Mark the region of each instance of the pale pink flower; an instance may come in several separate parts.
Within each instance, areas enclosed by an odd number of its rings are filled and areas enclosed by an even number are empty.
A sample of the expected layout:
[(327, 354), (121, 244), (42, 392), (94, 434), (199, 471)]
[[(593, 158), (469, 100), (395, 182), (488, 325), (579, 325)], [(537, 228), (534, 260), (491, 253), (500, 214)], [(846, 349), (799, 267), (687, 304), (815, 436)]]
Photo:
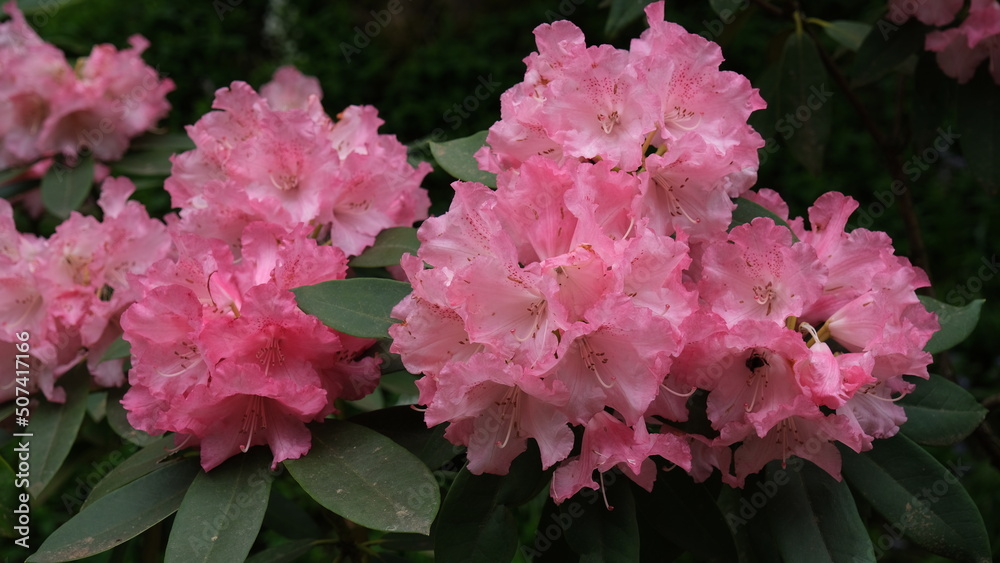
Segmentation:
[(973, 0), (967, 17), (959, 27), (928, 33), (926, 40), (926, 50), (937, 52), (937, 61), (943, 72), (963, 84), (971, 80), (980, 64), (989, 58), (989, 71), (995, 82), (1000, 84), (1000, 3), (995, 0)]
[(915, 17), (924, 24), (935, 26), (943, 26), (951, 23), (964, 4), (964, 0), (888, 0), (888, 11), (887, 18), (896, 25), (900, 25), (912, 17)]

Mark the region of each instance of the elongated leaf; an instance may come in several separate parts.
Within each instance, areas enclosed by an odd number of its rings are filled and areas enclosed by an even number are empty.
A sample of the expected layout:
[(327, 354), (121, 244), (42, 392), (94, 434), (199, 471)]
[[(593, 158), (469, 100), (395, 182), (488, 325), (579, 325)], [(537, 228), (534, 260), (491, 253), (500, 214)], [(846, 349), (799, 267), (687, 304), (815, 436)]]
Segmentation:
[(496, 175), (479, 169), (478, 164), (473, 155), (478, 150), (484, 145), (488, 131), (483, 131), (467, 137), (439, 143), (430, 142), (431, 153), (442, 168), (454, 177), (460, 180), (478, 182), (491, 187), (496, 188)]
[(392, 227), (384, 230), (377, 235), (374, 244), (367, 248), (359, 255), (351, 259), (349, 264), (351, 267), (374, 268), (399, 265), (401, 256), (405, 253), (416, 255), (420, 244), (416, 234), (416, 229), (409, 227)]
[(844, 20), (829, 21), (829, 25), (823, 26), (823, 31), (831, 38), (852, 51), (858, 51), (864, 40), (873, 29), (871, 24), (861, 22)]
[(464, 467), (454, 481), (442, 506), (435, 534), (435, 558), (442, 563), (472, 561), (509, 563), (517, 550), (517, 527), (510, 509), (498, 500), (503, 484), (503, 477), (489, 474), (473, 475)]
[(949, 445), (960, 441), (972, 433), (984, 419), (987, 412), (968, 391), (940, 376), (931, 373), (930, 379), (906, 378), (916, 384), (914, 391), (903, 397), (898, 403), (906, 410), (907, 420), (900, 430), (910, 438), (920, 444), (931, 445)]
[(93, 183), (94, 171), (94, 161), (92, 157), (88, 156), (79, 159), (75, 166), (71, 167), (67, 166), (61, 157), (56, 159), (43, 178), (41, 184), (41, 195), (43, 204), (52, 214), (65, 219), (83, 203), (89, 193)]
[(987, 186), (994, 189), (1000, 187), (1000, 164), (996, 156), (1000, 151), (1000, 98), (997, 94), (997, 86), (989, 74), (983, 68), (969, 83), (958, 86), (957, 113), (957, 123), (961, 136), (962, 149), (969, 167), (976, 176)]
[(777, 115), (781, 116), (775, 124), (775, 129), (784, 139), (787, 147), (796, 159), (814, 175), (819, 175), (822, 170), (823, 158), (831, 127), (832, 112), (829, 100), (834, 94), (828, 88), (830, 81), (813, 40), (809, 35), (792, 33), (786, 41), (781, 60), (781, 70), (778, 80), (778, 102)]
[(308, 454), (297, 460), (287, 460), (285, 464), (291, 474), (304, 490), (318, 502), (335, 513), (364, 526), (375, 529), (389, 531), (428, 533), (441, 501), (437, 483), (425, 465), (418, 459), (388, 438), (372, 430), (349, 422), (330, 420), (314, 428), (312, 435), (312, 447)]
[(154, 150), (130, 153), (118, 161), (112, 164), (112, 173), (116, 175), (136, 176), (170, 176), (172, 165), (170, 158), (175, 152), (169, 149)]
[[(757, 203), (745, 198), (739, 197), (733, 201), (738, 205), (733, 212), (730, 230), (735, 227), (744, 224), (752, 222), (752, 220), (758, 217), (766, 217), (771, 219), (778, 225), (784, 226), (790, 230), (789, 224), (778, 216), (778, 215)], [(792, 232), (793, 241), (798, 242), (797, 236)]]
[(182, 463), (166, 466), (106, 495), (77, 514), (46, 538), (36, 553), (27, 559), (30, 563), (53, 563), (79, 559), (105, 551), (121, 544), (151, 527), (176, 511), (199, 468), (195, 460), (191, 459)]
[(108, 348), (102, 356), (100, 361), (105, 361), (130, 357), (130, 344), (121, 337), (118, 337)]
[(630, 24), (643, 15), (643, 8), (653, 0), (609, 0), (610, 7), (608, 19), (605, 26), (605, 34), (610, 37), (616, 36), (622, 29)]
[(66, 393), (66, 400), (62, 404), (43, 401), (31, 411), (30, 422), (28, 430), (33, 436), (29, 438), (31, 451), (31, 483), (27, 491), (33, 496), (40, 494), (62, 465), (74, 444), (86, 411), (86, 405), (90, 376), (84, 368), (77, 366), (58, 379)]
[(672, 543), (691, 551), (699, 557), (710, 560), (731, 561), (736, 560), (736, 550), (725, 519), (719, 509), (714, 497), (703, 483), (695, 483), (687, 472), (672, 470), (659, 472), (651, 493), (634, 488), (638, 518)]
[(300, 560), (315, 544), (317, 540), (311, 539), (297, 539), (270, 548), (247, 558), (245, 563), (293, 563)]
[(153, 442), (125, 459), (109, 472), (90, 491), (82, 505), (83, 510), (104, 496), (152, 472), (168, 465), (179, 463), (183, 460), (178, 456), (166, 459), (172, 455), (173, 435), (160, 436)]
[(862, 454), (857, 454), (844, 447), (840, 447), (843, 459), (843, 474), (853, 489), (888, 521), (881, 536), (874, 541), (877, 555), (889, 547), (894, 539), (904, 535), (927, 550), (943, 556), (965, 561), (991, 561), (989, 542), (984, 523), (977, 507), (961, 484), (959, 480), (971, 467), (953, 464), (954, 474), (943, 466), (922, 448), (901, 433), (891, 438), (876, 441), (873, 449)]
[(209, 473), (199, 472), (184, 497), (174, 521), (167, 546), (165, 562), (170, 563), (186, 563), (220, 561), (241, 561), (246, 558), (257, 536), (267, 507), (273, 475), (269, 468), (272, 456), (266, 448), (258, 447), (245, 454), (234, 456)]
[(566, 539), (571, 548), (579, 554), (581, 562), (605, 563), (630, 563), (639, 560), (639, 531), (633, 496), (625, 476), (618, 476), (613, 483), (609, 483), (607, 474), (603, 482), (610, 509), (602, 503), (584, 503), (582, 514), (574, 515), (569, 504), (562, 513), (573, 520), (566, 530)]
[(762, 509), (776, 544), (785, 561), (841, 562), (852, 563), (875, 560), (874, 550), (851, 493), (846, 483), (836, 480), (823, 470), (808, 462), (803, 463), (798, 472), (781, 468), (780, 462), (768, 463), (763, 489), (753, 493), (771, 497)]
[(305, 286), (293, 289), (299, 306), (304, 312), (314, 315), (329, 327), (349, 335), (365, 338), (388, 338), (388, 329), (393, 323), (391, 316), (391, 309), (410, 293), (412, 289), (408, 283), (388, 279), (374, 278), (353, 278), (341, 280), (333, 280), (310, 286)]
[(912, 55), (922, 50), (927, 28), (913, 17), (901, 26), (890, 25), (886, 20), (879, 20), (874, 30), (867, 35), (859, 48), (852, 71), (852, 86), (861, 86), (874, 81), (899, 66)]
[(462, 451), (461, 447), (453, 445), (445, 439), (443, 424), (429, 429), (425, 423), (423, 414), (406, 405), (382, 409), (357, 415), (350, 418), (351, 422), (365, 426), (390, 438), (421, 460), (430, 469), (436, 469)]
[(949, 349), (963, 341), (971, 334), (978, 322), (982, 306), (985, 300), (979, 299), (961, 307), (950, 305), (926, 296), (918, 296), (921, 302), (927, 310), (937, 315), (941, 328), (938, 332), (934, 334), (924, 348), (925, 351), (933, 354)]
[(0, 186), (14, 179), (21, 175), (28, 170), (28, 167), (18, 167), (0, 170)]

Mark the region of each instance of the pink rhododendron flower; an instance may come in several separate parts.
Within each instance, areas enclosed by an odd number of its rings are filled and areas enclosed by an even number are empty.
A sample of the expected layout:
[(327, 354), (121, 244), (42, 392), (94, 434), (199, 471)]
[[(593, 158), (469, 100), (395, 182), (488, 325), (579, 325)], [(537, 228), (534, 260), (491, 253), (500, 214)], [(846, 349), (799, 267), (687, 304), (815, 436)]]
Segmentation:
[(964, 0), (888, 0), (888, 20), (897, 25), (901, 25), (911, 17), (915, 17), (924, 24), (935, 26), (943, 26), (951, 23), (964, 4)]
[(59, 49), (41, 40), (28, 25), (13, 1), (3, 6), (12, 19), (0, 25), (0, 68), (8, 79), (0, 86), (0, 154), (0, 169), (60, 154), (73, 159), (83, 148), (100, 160), (111, 161), (120, 159), (132, 138), (152, 128), (170, 109), (164, 96), (175, 88), (171, 79), (161, 79), (156, 71), (142, 61), (141, 54), (150, 44), (138, 34), (129, 38), (130, 48), (120, 51), (109, 45), (96, 45), (88, 57), (81, 59), (73, 69)]
[(315, 229), (321, 240), (328, 240), (351, 255), (360, 253), (384, 228), (409, 225), (427, 216), (429, 198), (419, 184), (431, 167), (425, 162), (414, 168), (407, 161), (405, 147), (392, 136), (376, 133), (381, 123), (374, 108), (353, 106), (346, 109), (335, 123), (321, 110), (319, 83), (287, 67), (279, 70), (274, 81), (261, 88), (267, 97), (260, 96), (247, 83), (237, 82), (216, 92), (215, 109), (187, 129), (197, 148), (173, 157), (172, 173), (165, 183), (175, 207), (181, 208), (179, 228), (237, 245), (244, 226), (263, 219), (292, 228), (303, 223)]
[(133, 360), (129, 378), (132, 385), (123, 400), (131, 424), (150, 433), (177, 432), (177, 444), (201, 444), (201, 465), (207, 470), (254, 445), (269, 444), (275, 462), (301, 457), (310, 447), (310, 434), (304, 423), (321, 420), (333, 412), (336, 398), (357, 399), (374, 390), (379, 373), (377, 359), (357, 357), (372, 343), (335, 332), (298, 308), (290, 288), (344, 277), (347, 259), (338, 247), (317, 245), (304, 225), (288, 233), (279, 225), (254, 221), (245, 228), (241, 242), (242, 257), (237, 261), (226, 243), (187, 233), (173, 233), (178, 256), (155, 263), (144, 276), (134, 278), (145, 293), (122, 317), (125, 339), (131, 343)]
[(30, 332), (32, 356), (39, 362), (32, 381), (51, 400), (64, 401), (63, 389), (54, 387), (56, 379), (85, 358), (97, 385), (118, 386), (124, 382), (122, 359), (101, 362), (102, 355), (121, 333), (118, 323), (119, 315), (142, 294), (129, 278), (131, 274), (143, 271), (169, 252), (170, 240), (162, 223), (150, 218), (142, 204), (127, 200), (135, 188), (130, 180), (110, 178), (103, 183), (98, 203), (104, 213), (103, 221), (74, 212), (48, 240), (17, 233), (13, 225), (10, 206), (5, 200), (0, 205), (0, 237), (4, 242), (0, 250), (0, 289), (6, 306), (0, 318), (0, 341), (14, 342), (14, 334), (23, 331)]
[(943, 72), (963, 84), (971, 80), (980, 64), (989, 58), (989, 71), (995, 82), (1000, 84), (1000, 3), (996, 0), (972, 0), (968, 16), (958, 27), (929, 33), (926, 38), (926, 49), (937, 53), (937, 61)]

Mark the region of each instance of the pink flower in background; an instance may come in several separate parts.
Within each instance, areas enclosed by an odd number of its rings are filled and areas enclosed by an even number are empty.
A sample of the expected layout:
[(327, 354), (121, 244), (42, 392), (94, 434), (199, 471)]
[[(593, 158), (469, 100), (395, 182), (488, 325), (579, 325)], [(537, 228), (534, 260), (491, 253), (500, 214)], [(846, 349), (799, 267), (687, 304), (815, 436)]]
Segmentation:
[(120, 159), (132, 138), (154, 127), (171, 107), (164, 96), (175, 88), (171, 79), (161, 79), (156, 71), (142, 61), (141, 54), (150, 44), (138, 34), (129, 38), (130, 48), (120, 51), (109, 45), (96, 45), (89, 55), (71, 67), (60, 50), (41, 40), (27, 24), (14, 2), (8, 2), (3, 9), (13, 18), (0, 26), (0, 66), (8, 79), (0, 86), (0, 154), (0, 169), (60, 154), (72, 159), (82, 150), (90, 151), (98, 160), (111, 161)]
[(951, 23), (964, 4), (964, 0), (888, 0), (888, 19), (896, 25), (901, 25), (911, 17), (915, 17), (924, 24), (935, 26), (943, 26)]
[(376, 133), (382, 123), (373, 107), (352, 106), (346, 109), (335, 123), (320, 108), (318, 82), (287, 67), (279, 70), (274, 81), (261, 88), (270, 98), (261, 97), (247, 83), (237, 82), (216, 92), (215, 109), (187, 129), (197, 148), (173, 157), (172, 175), (165, 182), (174, 206), (180, 208), (179, 228), (237, 244), (243, 228), (251, 222), (265, 220), (288, 226), (309, 225), (322, 240), (328, 240), (351, 255), (360, 253), (383, 228), (408, 225), (427, 216), (429, 198), (419, 184), (431, 168), (426, 162), (414, 167), (407, 162), (406, 148), (392, 136)]
[(27, 330), (32, 336), (32, 354), (38, 360), (39, 376), (32, 379), (50, 400), (64, 401), (62, 389), (53, 387), (56, 379), (84, 358), (96, 383), (101, 386), (119, 386), (124, 382), (123, 359), (101, 362), (102, 355), (120, 334), (119, 319), (121, 314), (141, 293), (131, 278), (165, 256), (170, 249), (170, 239), (163, 224), (149, 217), (145, 208), (137, 202), (127, 200), (135, 188), (131, 181), (123, 178), (110, 178), (103, 183), (98, 203), (104, 213), (103, 221), (74, 212), (48, 240), (20, 234), (14, 229), (9, 204), (4, 200), (0, 224), (4, 242), (0, 259), (0, 290), (5, 294), (3, 301), (15, 306), (5, 307), (0, 322), (0, 341), (14, 342), (14, 333)]
[(125, 338), (132, 345), (133, 367), (128, 377), (132, 386), (123, 399), (131, 424), (150, 433), (177, 432), (177, 444), (201, 444), (201, 464), (207, 471), (234, 454), (259, 444), (268, 444), (274, 455), (274, 463), (299, 457), (309, 450), (310, 435), (304, 423), (321, 420), (333, 412), (336, 398), (357, 399), (373, 391), (379, 375), (377, 359), (358, 357), (372, 342), (337, 333), (298, 308), (290, 288), (345, 277), (346, 257), (337, 247), (317, 245), (304, 225), (288, 233), (279, 225), (255, 221), (245, 228), (241, 242), (242, 257), (235, 261), (227, 243), (186, 233), (174, 233), (178, 255), (155, 263), (147, 275), (136, 279), (145, 293), (122, 317)]
[(971, 80), (980, 64), (989, 58), (989, 71), (995, 83), (1000, 84), (1000, 3), (996, 0), (972, 0), (968, 15), (958, 27), (928, 33), (926, 40), (926, 49), (937, 53), (937, 61), (943, 72), (963, 84)]

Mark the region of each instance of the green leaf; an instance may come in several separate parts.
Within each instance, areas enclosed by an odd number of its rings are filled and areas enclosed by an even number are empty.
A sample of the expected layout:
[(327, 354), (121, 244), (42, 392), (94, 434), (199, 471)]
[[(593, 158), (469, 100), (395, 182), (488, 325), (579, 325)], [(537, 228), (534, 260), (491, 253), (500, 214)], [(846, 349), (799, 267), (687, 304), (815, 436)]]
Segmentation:
[(966, 561), (990, 562), (991, 555), (988, 537), (981, 514), (959, 480), (971, 467), (952, 464), (955, 474), (943, 466), (932, 456), (904, 435), (898, 434), (890, 438), (876, 441), (872, 450), (859, 454), (840, 446), (843, 459), (843, 474), (853, 489), (889, 522), (879, 530), (881, 535), (874, 542), (877, 557), (897, 538), (904, 535), (920, 546), (938, 555)]
[[(754, 219), (760, 217), (766, 217), (771, 219), (778, 225), (791, 229), (787, 222), (770, 210), (751, 200), (739, 197), (734, 200), (736, 207), (733, 211), (731, 223), (728, 230), (740, 225), (750, 223)], [(792, 231), (792, 238), (794, 242), (800, 241)]]
[(316, 539), (297, 539), (267, 549), (246, 559), (245, 563), (294, 563), (309, 552), (316, 543)]
[(3, 170), (0, 170), (0, 185), (3, 185), (26, 172), (30, 168), (25, 166), (11, 168)]
[(914, 19), (912, 19), (901, 26), (887, 25), (887, 20), (879, 20), (875, 29), (867, 35), (859, 48), (851, 73), (853, 77), (852, 86), (857, 87), (873, 82), (899, 66), (913, 55), (922, 51), (927, 28)]
[[(38, 13), (49, 17), (53, 16), (64, 7), (80, 1), (81, 0), (19, 0), (17, 4), (19, 9), (26, 15), (30, 15)], [(39, 19), (34, 20), (35, 25), (40, 27), (45, 24), (41, 22), (48, 22), (47, 18), (43, 20)]]
[(94, 179), (94, 161), (91, 156), (81, 157), (74, 167), (68, 167), (62, 157), (57, 157), (42, 179), (41, 186), (41, 198), (46, 209), (56, 216), (64, 219), (68, 217), (71, 212), (79, 208), (89, 193)]
[(834, 92), (827, 90), (829, 80), (816, 45), (809, 35), (792, 33), (788, 38), (783, 49), (778, 80), (778, 94), (776, 115), (781, 116), (775, 125), (776, 131), (782, 135), (790, 152), (811, 173), (817, 176), (821, 173), (826, 143), (831, 129), (832, 113), (829, 99)]
[(90, 375), (83, 366), (77, 366), (58, 379), (66, 393), (66, 401), (61, 404), (43, 400), (31, 411), (30, 422), (27, 431), (34, 435), (28, 439), (31, 443), (31, 482), (27, 491), (34, 497), (42, 492), (63, 464), (75, 441), (86, 412), (86, 402), (90, 380)]
[(109, 390), (106, 414), (109, 425), (118, 436), (127, 441), (142, 447), (146, 446), (160, 439), (152, 436), (144, 431), (135, 429), (127, 419), (127, 414), (121, 403), (121, 401), (126, 391), (123, 387)]
[(341, 280), (333, 280), (292, 289), (299, 306), (304, 312), (314, 315), (327, 326), (349, 335), (365, 338), (388, 338), (388, 329), (393, 323), (391, 312), (394, 306), (404, 299), (412, 290), (410, 284), (394, 280), (377, 278), (353, 278)]
[(929, 312), (935, 313), (941, 326), (940, 330), (933, 335), (924, 348), (924, 351), (934, 354), (947, 350), (965, 340), (972, 332), (978, 323), (981, 309), (985, 300), (981, 299), (975, 300), (964, 306), (955, 306), (947, 304), (927, 296), (919, 296), (920, 301)]
[(676, 470), (666, 471), (661, 470), (658, 474), (651, 494), (634, 488), (638, 518), (672, 543), (689, 550), (698, 557), (708, 560), (731, 561), (736, 560), (736, 550), (725, 520), (713, 496), (704, 483), (695, 483), (688, 473)]
[(170, 158), (175, 152), (168, 149), (155, 150), (129, 153), (120, 160), (111, 165), (112, 175), (137, 176), (170, 176), (172, 165)]
[(944, 446), (959, 442), (973, 432), (984, 419), (988, 411), (967, 391), (958, 385), (938, 375), (932, 374), (928, 380), (911, 377), (906, 378), (916, 384), (914, 391), (906, 395), (896, 403), (904, 408), (908, 420), (900, 429), (906, 436), (920, 444)]
[(15, 533), (14, 527), (17, 523), (17, 519), (18, 515), (14, 513), (14, 510), (19, 508), (21, 504), (19, 496), (22, 492), (19, 488), (15, 487), (17, 480), (15, 472), (5, 459), (0, 458), (0, 536), (5, 537), (14, 537)]
[(429, 429), (425, 423), (423, 414), (407, 405), (387, 408), (361, 414), (351, 417), (350, 421), (367, 427), (388, 437), (421, 460), (429, 469), (437, 469), (462, 451), (461, 447), (453, 445), (444, 438), (445, 425), (439, 425)]
[(27, 561), (37, 563), (53, 563), (79, 559), (102, 552), (117, 546), (148, 529), (173, 513), (178, 509), (188, 487), (199, 470), (196, 459), (189, 459), (182, 463), (166, 466), (108, 494), (87, 507), (53, 532)]
[(960, 132), (962, 150), (969, 167), (975, 176), (989, 188), (994, 189), (1000, 187), (1000, 163), (995, 155), (1000, 154), (1000, 93), (997, 85), (984, 67), (969, 83), (957, 86), (957, 125)]
[[(153, 442), (133, 454), (121, 462), (98, 482), (88, 494), (80, 509), (85, 509), (99, 499), (152, 472), (167, 466), (179, 463), (184, 460), (178, 456), (172, 457), (173, 435), (157, 437)], [(113, 453), (108, 459), (114, 462)]]
[[(574, 506), (567, 501), (560, 509), (570, 524), (565, 528), (566, 539), (571, 548), (580, 555), (580, 563), (631, 563), (639, 560), (639, 530), (634, 499), (627, 478), (623, 475), (609, 472), (604, 475), (603, 485), (610, 509), (601, 502), (582, 503), (575, 505), (576, 508), (582, 507), (582, 511), (574, 510)], [(590, 495), (593, 491), (588, 492), (584, 491), (577, 496)]]
[(184, 497), (173, 523), (166, 549), (165, 563), (191, 563), (199, 561), (242, 561), (247, 557), (257, 537), (266, 509), (274, 475), (269, 468), (272, 456), (267, 448), (258, 447), (245, 454), (234, 456), (210, 472), (199, 472)]
[(100, 358), (101, 363), (102, 362), (115, 359), (128, 358), (130, 357), (130, 344), (120, 336), (112, 342), (112, 343)]
[(441, 168), (459, 180), (481, 183), (492, 188), (496, 188), (496, 175), (479, 169), (478, 164), (473, 155), (478, 150), (484, 145), (488, 131), (482, 131), (467, 137), (439, 143), (431, 141), (430, 146), (432, 154)]
[(130, 144), (130, 150), (143, 151), (153, 150), (158, 151), (163, 151), (182, 152), (195, 149), (196, 145), (187, 133), (167, 133), (163, 134), (151, 133), (147, 133), (132, 140)]
[(770, 497), (762, 511), (784, 561), (845, 562), (876, 561), (872, 544), (847, 484), (836, 480), (823, 470), (808, 462), (803, 462), (798, 470), (783, 469), (780, 462), (770, 462), (767, 467), (765, 478), (753, 494)]
[(311, 451), (300, 459), (284, 461), (290, 473), (306, 492), (322, 505), (337, 514), (369, 528), (387, 531), (412, 532), (427, 534), (439, 506), (440, 496), (437, 483), (425, 465), (402, 447), (375, 431), (346, 421), (329, 420), (313, 428)]
[(416, 229), (411, 227), (392, 227), (384, 230), (377, 235), (374, 243), (357, 256), (351, 259), (349, 263), (350, 267), (374, 268), (398, 265), (403, 254), (408, 253), (416, 255), (420, 244), (416, 234)]
[(823, 29), (826, 34), (835, 41), (852, 51), (858, 51), (866, 37), (871, 33), (873, 26), (867, 23), (854, 21), (842, 20), (830, 21)]
[(486, 474), (474, 476), (464, 467), (458, 474), (451, 486), (442, 506), (435, 533), (435, 558), (442, 563), (454, 562), (459, 563), (467, 561), (509, 563), (517, 550), (517, 527), (510, 509), (499, 501), (504, 483), (504, 476)]
[(606, 23), (604, 32), (607, 36), (612, 37), (616, 36), (621, 30), (643, 15), (643, 9), (653, 0), (609, 0), (610, 7), (608, 19)]

